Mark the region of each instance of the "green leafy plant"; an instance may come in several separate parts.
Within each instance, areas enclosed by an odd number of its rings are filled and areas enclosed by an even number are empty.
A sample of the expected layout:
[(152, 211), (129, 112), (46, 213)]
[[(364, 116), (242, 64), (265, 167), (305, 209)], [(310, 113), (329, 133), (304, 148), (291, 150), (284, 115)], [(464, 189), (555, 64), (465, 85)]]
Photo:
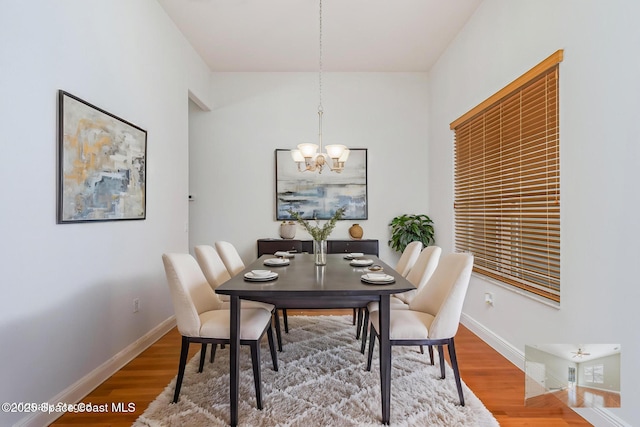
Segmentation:
[(391, 248), (399, 252), (403, 252), (407, 245), (413, 241), (421, 241), (425, 247), (435, 242), (434, 235), (433, 221), (427, 215), (421, 214), (413, 215), (403, 214), (392, 219), (389, 225), (391, 228), (391, 238), (388, 243)]
[(340, 207), (335, 213), (322, 227), (318, 220), (315, 220), (316, 224), (315, 226), (305, 219), (301, 217), (300, 213), (292, 210), (287, 211), (312, 237), (315, 241), (326, 240), (335, 227), (337, 221), (343, 218), (346, 207)]

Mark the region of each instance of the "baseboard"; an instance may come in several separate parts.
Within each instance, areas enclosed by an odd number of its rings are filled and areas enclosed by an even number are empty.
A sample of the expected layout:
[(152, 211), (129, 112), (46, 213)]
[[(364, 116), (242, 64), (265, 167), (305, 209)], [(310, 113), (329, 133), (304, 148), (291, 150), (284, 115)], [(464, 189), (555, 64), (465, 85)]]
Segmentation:
[[(463, 313), (461, 317), (461, 323), (491, 347), (521, 370), (524, 371), (525, 361), (525, 354), (514, 346), (470, 316)], [(605, 408), (570, 408), (596, 427), (631, 427), (631, 425), (617, 417), (609, 410)]]
[(595, 427), (633, 427), (628, 423), (614, 415), (611, 411), (605, 408), (571, 408), (577, 413), (589, 422)]
[(461, 323), (479, 337), (486, 343), (521, 370), (524, 371), (525, 361), (525, 354), (489, 329), (471, 317), (463, 313), (461, 317)]
[[(175, 316), (171, 316), (140, 338), (125, 348), (81, 379), (49, 400), (50, 404), (65, 403), (78, 403), (93, 390), (171, 330), (176, 324)], [(62, 413), (34, 413), (17, 422), (13, 427), (39, 427), (51, 424), (51, 423), (64, 414)]]

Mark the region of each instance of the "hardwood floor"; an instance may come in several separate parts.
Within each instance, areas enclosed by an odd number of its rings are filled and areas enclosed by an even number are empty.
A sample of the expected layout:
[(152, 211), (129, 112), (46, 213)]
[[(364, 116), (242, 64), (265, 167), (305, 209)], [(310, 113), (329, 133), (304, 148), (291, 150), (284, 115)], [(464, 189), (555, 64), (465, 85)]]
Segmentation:
[[(524, 373), (500, 355), (462, 325), (456, 337), (456, 348), (462, 379), (493, 414), (501, 426), (511, 427), (530, 426), (550, 427), (569, 426), (591, 426), (557, 398), (543, 407), (524, 406)], [(148, 349), (88, 395), (82, 402), (109, 406), (109, 413), (67, 413), (51, 425), (58, 427), (73, 426), (119, 427), (131, 425), (135, 420), (167, 385), (176, 374), (180, 349), (180, 336), (175, 328)], [(288, 316), (298, 315), (331, 314), (338, 315), (351, 314), (351, 310), (288, 310)], [(115, 413), (111, 411), (111, 405), (118, 402), (135, 404), (135, 411), (128, 413)], [(199, 347), (194, 345), (191, 349), (191, 357), (198, 351)]]
[(571, 407), (580, 408), (596, 407), (615, 408), (620, 407), (620, 394), (607, 391), (578, 386), (557, 391), (530, 398), (526, 400), (526, 406), (546, 406), (549, 399), (556, 399), (561, 401)]

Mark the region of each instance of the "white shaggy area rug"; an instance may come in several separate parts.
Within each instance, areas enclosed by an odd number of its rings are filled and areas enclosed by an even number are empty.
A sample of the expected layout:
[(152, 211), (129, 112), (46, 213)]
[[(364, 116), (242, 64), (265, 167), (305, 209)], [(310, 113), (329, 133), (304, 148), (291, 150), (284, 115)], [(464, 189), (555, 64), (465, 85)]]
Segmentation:
[[(366, 371), (366, 356), (359, 353), (360, 341), (355, 339), (355, 329), (350, 316), (289, 316), (289, 334), (283, 333), (283, 352), (278, 353), (279, 372), (273, 371), (266, 337), (261, 345), (261, 361), (263, 392), (263, 411), (256, 408), (249, 348), (242, 345), (240, 359), (239, 426), (372, 426), (381, 424), (380, 382), (377, 343), (371, 372)], [(463, 384), (466, 407), (460, 407), (452, 369), (446, 364), (446, 379), (441, 380), (437, 352), (434, 352), (435, 365), (430, 365), (427, 352), (421, 354), (418, 347), (392, 347), (391, 413), (390, 424), (394, 426), (469, 426), (488, 427), (500, 425), (478, 398)], [(218, 348), (213, 365), (207, 359), (203, 373), (197, 373), (199, 353), (188, 363), (178, 404), (171, 403), (175, 385), (175, 378), (135, 422), (134, 426), (164, 427), (169, 426), (226, 426), (230, 420), (229, 391), (229, 346), (224, 349)]]

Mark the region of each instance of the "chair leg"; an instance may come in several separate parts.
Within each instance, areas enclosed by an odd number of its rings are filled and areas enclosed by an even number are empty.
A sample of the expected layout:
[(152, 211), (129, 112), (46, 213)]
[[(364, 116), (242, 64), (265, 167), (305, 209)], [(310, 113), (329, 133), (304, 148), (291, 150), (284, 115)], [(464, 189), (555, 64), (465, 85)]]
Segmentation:
[(444, 350), (443, 345), (438, 345), (439, 360), (440, 364), (441, 372), (441, 379), (445, 379), (445, 367), (444, 354)]
[(374, 350), (376, 335), (375, 328), (374, 330), (373, 323), (370, 328), (369, 335), (369, 346), (366, 371), (371, 371), (371, 367), (373, 354)]
[(421, 354), (424, 354), (424, 349), (423, 345), (420, 345), (420, 350)]
[(364, 308), (364, 318), (362, 328), (362, 340), (360, 352), (363, 354), (365, 354), (366, 341), (369, 323), (369, 313), (368, 309)]
[(201, 348), (200, 356), (199, 367), (198, 371), (200, 374), (203, 370), (203, 368), (206, 356), (207, 343), (202, 343)]
[(275, 325), (278, 348), (278, 351), (282, 352), (282, 339), (281, 332), (280, 319), (277, 307), (274, 311), (273, 316), (274, 321)]
[(455, 350), (454, 344), (454, 340), (452, 337), (448, 345), (449, 354), (452, 366), (454, 372), (454, 376), (459, 396), (460, 400), (460, 405), (465, 407), (465, 405), (459, 370)]
[(289, 333), (288, 324), (287, 310), (285, 309), (282, 310), (283, 315), (283, 319), (284, 323), (285, 333)]
[(353, 308), (352, 320), (352, 324), (355, 325), (356, 325), (356, 308)]
[(249, 344), (251, 351), (251, 357), (253, 370), (256, 398), (257, 408), (261, 410), (263, 409), (262, 404), (261, 381), (260, 358), (260, 354), (259, 341), (253, 341)]
[(430, 364), (433, 365), (434, 365), (433, 348), (433, 346), (431, 345), (428, 346), (428, 351), (430, 358)]
[(212, 344), (212, 348), (210, 356), (210, 363), (213, 363), (214, 361), (215, 356), (217, 347), (217, 344)]
[(363, 323), (363, 310), (362, 308), (358, 308), (357, 315), (357, 320), (356, 335), (356, 339), (360, 338), (361, 331)]
[(274, 342), (273, 331), (271, 326), (269, 326), (267, 330), (267, 336), (272, 360), (273, 368), (274, 371), (278, 371), (278, 367), (277, 354)]
[(188, 355), (189, 343), (189, 338), (184, 336), (182, 338), (181, 353), (180, 357), (178, 374), (174, 394), (173, 403), (177, 403), (180, 392), (182, 382), (184, 375), (186, 363)]

